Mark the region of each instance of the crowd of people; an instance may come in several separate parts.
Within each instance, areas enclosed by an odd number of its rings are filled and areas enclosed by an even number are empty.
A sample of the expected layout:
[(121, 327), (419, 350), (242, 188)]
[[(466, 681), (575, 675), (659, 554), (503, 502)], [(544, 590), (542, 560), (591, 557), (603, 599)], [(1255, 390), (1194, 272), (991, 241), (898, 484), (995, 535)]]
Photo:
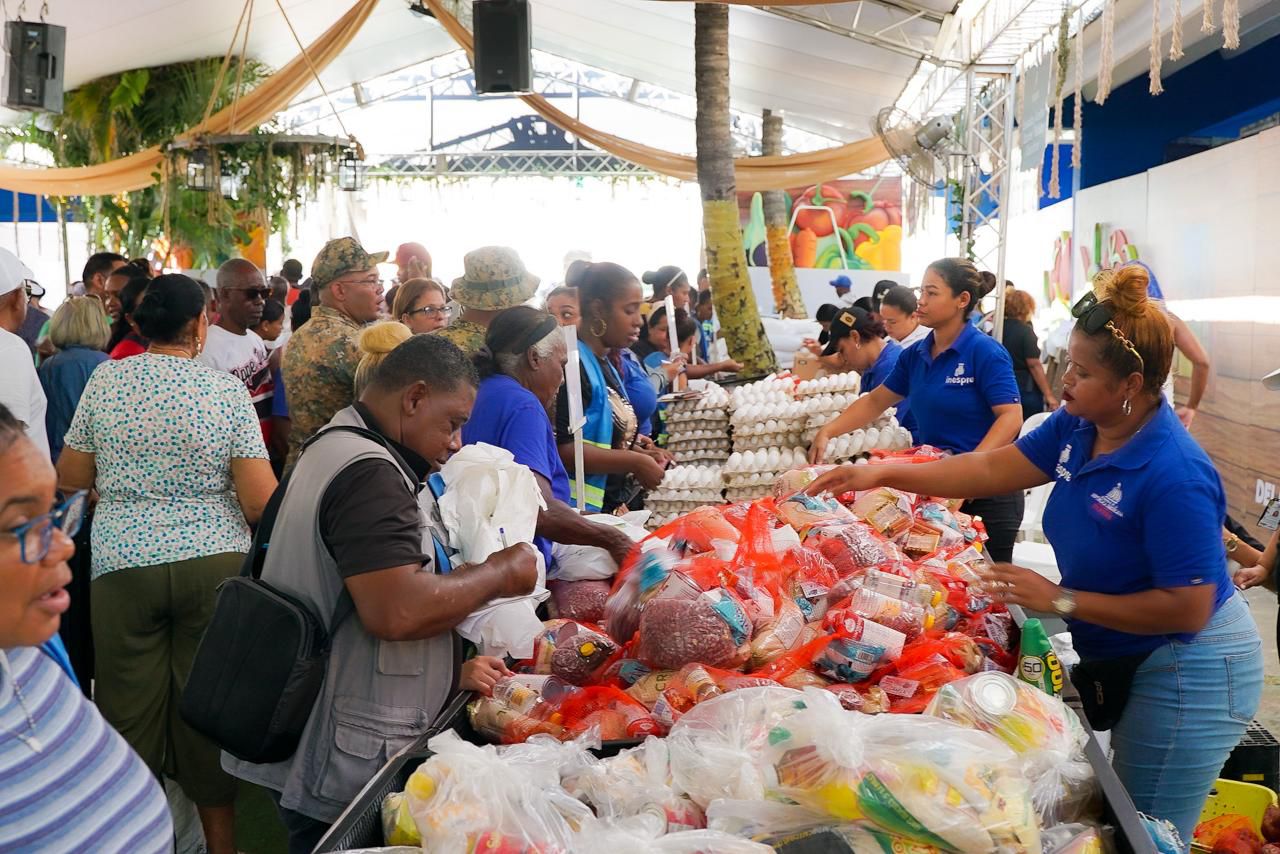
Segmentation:
[[(327, 242), (308, 270), (290, 259), (275, 277), (238, 258), (219, 267), (212, 286), (107, 252), (91, 256), (80, 290), (49, 314), (29, 270), (9, 252), (0, 257), (0, 568), (11, 578), (0, 594), (0, 851), (37, 841), (104, 851), (168, 851), (173, 829), (160, 780), (172, 780), (196, 807), (208, 852), (234, 852), (236, 786), (249, 781), (272, 793), (294, 852), (308, 852), (387, 759), (424, 732), (456, 690), (487, 690), (508, 670), (504, 660), (469, 654), (454, 628), (491, 601), (528, 594), (568, 546), (598, 546), (621, 565), (633, 542), (617, 528), (581, 514), (640, 508), (671, 462), (659, 398), (693, 380), (741, 371), (733, 359), (715, 359), (717, 332), (708, 280), (668, 265), (640, 276), (615, 263), (576, 260), (536, 308), (539, 280), (509, 247), (484, 247), (465, 254), (464, 273), (447, 287), (432, 276), (431, 254), (415, 243), (400, 247), (395, 283), (385, 291), (378, 266), (389, 259), (348, 237)], [(1114, 721), (1115, 766), (1140, 808), (1186, 826), (1259, 703), (1262, 664), (1256, 629), (1226, 570), (1226, 552), (1249, 566), (1236, 580), (1246, 586), (1272, 580), (1277, 540), (1256, 551), (1231, 535), (1219, 476), (1184, 427), (1190, 417), (1163, 397), (1174, 348), (1195, 349), (1150, 290), (1148, 268), (1123, 266), (1077, 306), (1060, 406), (1047, 379), (1030, 323), (1031, 297), (1010, 291), (1002, 345), (975, 324), (978, 304), (997, 284), (965, 259), (934, 261), (914, 289), (886, 281), (856, 301), (844, 276), (832, 282), (839, 299), (816, 313), (823, 335), (811, 345), (828, 371), (858, 371), (864, 395), (818, 433), (810, 454), (894, 408), (917, 442), (953, 452), (946, 461), (916, 466), (838, 466), (812, 486), (841, 492), (883, 486), (958, 498), (986, 523), (996, 596), (1069, 619), (1085, 672), (1133, 684), (1129, 704)], [(332, 645), (319, 694), (294, 754), (279, 762), (235, 759), (183, 719), (180, 702), (222, 580), (240, 573), (262, 519), (271, 526), (260, 578), (326, 618)], [(531, 472), (544, 499), (533, 538), (464, 568), (441, 518), (439, 469), (465, 444), (502, 447)], [(1026, 488), (1055, 482), (1044, 525), (1062, 570), (1061, 584), (1011, 565)], [(574, 326), (583, 423), (575, 424), (564, 374), (571, 358), (561, 326)], [(580, 433), (585, 494), (571, 476)]]

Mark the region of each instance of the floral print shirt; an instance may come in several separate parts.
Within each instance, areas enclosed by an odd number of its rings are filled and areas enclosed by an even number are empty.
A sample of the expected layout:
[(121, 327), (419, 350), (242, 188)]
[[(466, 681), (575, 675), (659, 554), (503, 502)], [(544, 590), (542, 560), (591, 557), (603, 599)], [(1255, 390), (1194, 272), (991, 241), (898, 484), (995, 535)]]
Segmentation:
[(92, 373), (65, 439), (65, 446), (95, 456), (98, 503), (92, 530), (93, 578), (124, 568), (142, 567), (230, 552), (247, 552), (251, 543), (250, 532), (235, 494), (230, 465), (233, 458), (267, 459), (267, 453), (255, 411), (243, 382), (189, 359), (145, 352), (130, 359), (104, 363)]

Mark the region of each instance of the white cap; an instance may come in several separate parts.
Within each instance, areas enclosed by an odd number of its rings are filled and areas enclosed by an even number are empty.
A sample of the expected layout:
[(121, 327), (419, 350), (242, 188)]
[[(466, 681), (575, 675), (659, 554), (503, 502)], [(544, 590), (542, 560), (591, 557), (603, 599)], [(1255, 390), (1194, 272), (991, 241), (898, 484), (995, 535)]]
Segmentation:
[(13, 291), (22, 288), (25, 281), (35, 279), (32, 271), (11, 252), (0, 247), (0, 296), (4, 296)]
[(1261, 378), (1263, 385), (1268, 389), (1274, 391), (1280, 391), (1280, 368)]

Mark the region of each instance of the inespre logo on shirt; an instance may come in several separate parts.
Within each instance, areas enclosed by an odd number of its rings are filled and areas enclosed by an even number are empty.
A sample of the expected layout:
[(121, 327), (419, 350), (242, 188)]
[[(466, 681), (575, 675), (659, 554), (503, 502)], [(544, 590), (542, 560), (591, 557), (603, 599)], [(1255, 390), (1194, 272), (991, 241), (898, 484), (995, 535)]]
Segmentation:
[(957, 366), (952, 376), (946, 378), (945, 384), (963, 386), (975, 383), (977, 378), (965, 375), (965, 363), (960, 362)]
[(1069, 482), (1072, 477), (1071, 473), (1066, 467), (1066, 463), (1069, 462), (1072, 451), (1072, 444), (1066, 444), (1062, 450), (1055, 471), (1057, 478)]
[(1093, 503), (1092, 510), (1098, 515), (1106, 519), (1117, 518), (1124, 518), (1124, 513), (1118, 508), (1123, 498), (1122, 484), (1117, 482), (1113, 488), (1104, 495), (1092, 494)]

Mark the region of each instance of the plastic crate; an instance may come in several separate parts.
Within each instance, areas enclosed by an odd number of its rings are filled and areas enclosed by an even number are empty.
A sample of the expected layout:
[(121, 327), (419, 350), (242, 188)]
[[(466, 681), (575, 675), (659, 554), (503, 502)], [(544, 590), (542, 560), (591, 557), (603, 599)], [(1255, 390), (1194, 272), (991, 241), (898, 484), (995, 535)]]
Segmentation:
[[(1225, 815), (1240, 815), (1249, 819), (1254, 830), (1259, 832), (1264, 814), (1269, 805), (1276, 803), (1276, 793), (1268, 788), (1258, 785), (1226, 779), (1219, 779), (1211, 791), (1199, 818), (1198, 824)], [(1190, 849), (1194, 852), (1208, 852), (1208, 848), (1193, 842)]]
[(1220, 778), (1261, 785), (1273, 791), (1280, 791), (1280, 742), (1260, 723), (1254, 721), (1249, 726), (1245, 734), (1224, 765), (1219, 775)]

